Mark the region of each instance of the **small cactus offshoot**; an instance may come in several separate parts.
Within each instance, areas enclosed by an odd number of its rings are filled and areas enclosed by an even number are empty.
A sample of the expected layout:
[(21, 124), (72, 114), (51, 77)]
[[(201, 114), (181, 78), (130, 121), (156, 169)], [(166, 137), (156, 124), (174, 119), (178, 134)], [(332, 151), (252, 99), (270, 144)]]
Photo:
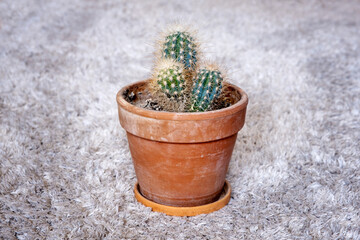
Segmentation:
[(186, 31), (182, 31), (174, 31), (167, 35), (165, 37), (162, 48), (162, 56), (166, 58), (171, 58), (183, 64), (186, 70), (195, 70), (197, 61), (198, 53), (198, 44), (190, 33)]
[(208, 110), (213, 102), (220, 94), (222, 90), (223, 81), (223, 77), (221, 73), (216, 66), (210, 65), (206, 67), (199, 70), (194, 78), (193, 88), (192, 93), (192, 103), (189, 111), (204, 111)]
[(158, 63), (153, 75), (153, 82), (152, 84), (155, 91), (160, 91), (165, 94), (168, 98), (176, 100), (178, 99), (181, 100), (183, 95), (186, 88), (184, 68), (183, 65), (171, 59), (161, 59)]

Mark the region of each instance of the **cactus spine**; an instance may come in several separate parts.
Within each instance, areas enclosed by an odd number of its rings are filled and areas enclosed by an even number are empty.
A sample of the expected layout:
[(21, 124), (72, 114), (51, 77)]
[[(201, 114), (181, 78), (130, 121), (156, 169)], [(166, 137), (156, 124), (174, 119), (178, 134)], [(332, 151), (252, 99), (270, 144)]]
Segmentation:
[(218, 68), (210, 65), (198, 71), (196, 77), (194, 77), (194, 80), (192, 94), (192, 103), (189, 111), (204, 111), (208, 110), (215, 99), (220, 95), (222, 88), (223, 78)]

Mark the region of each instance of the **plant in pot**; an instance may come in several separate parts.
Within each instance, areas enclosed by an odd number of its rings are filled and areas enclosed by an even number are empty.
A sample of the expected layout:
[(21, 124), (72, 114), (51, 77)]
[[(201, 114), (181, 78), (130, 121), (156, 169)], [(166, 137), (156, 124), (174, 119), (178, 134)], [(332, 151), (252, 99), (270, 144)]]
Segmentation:
[(225, 179), (238, 131), (244, 126), (248, 98), (247, 94), (240, 88), (224, 80), (224, 74), (219, 67), (215, 64), (202, 61), (200, 55), (200, 45), (195, 35), (189, 28), (177, 25), (168, 29), (160, 38), (154, 69), (150, 79), (125, 86), (117, 93), (118, 112), (121, 126), (126, 130), (131, 154), (138, 182), (135, 186), (135, 196), (140, 202), (156, 211), (163, 212), (170, 215), (189, 216), (215, 211), (226, 205), (230, 198), (231, 187)]

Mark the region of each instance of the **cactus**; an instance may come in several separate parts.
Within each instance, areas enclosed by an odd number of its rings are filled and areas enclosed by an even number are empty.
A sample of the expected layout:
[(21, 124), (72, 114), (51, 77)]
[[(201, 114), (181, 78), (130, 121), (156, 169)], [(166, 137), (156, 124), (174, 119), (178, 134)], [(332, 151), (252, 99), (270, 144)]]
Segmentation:
[(192, 97), (190, 111), (204, 111), (208, 110), (215, 99), (221, 94), (222, 88), (223, 79), (222, 75), (216, 66), (212, 65), (209, 65), (204, 68), (199, 70), (193, 80), (194, 80), (192, 92)]
[(150, 82), (150, 90), (152, 95), (156, 100), (156, 101), (163, 110), (173, 112), (181, 111), (185, 111), (188, 107), (190, 99), (189, 99), (191, 83), (184, 68), (183, 64), (179, 63), (172, 59), (159, 59), (155, 66), (152, 78)]
[(198, 44), (193, 36), (187, 31), (183, 31), (178, 28), (179, 30), (173, 31), (169, 34), (165, 35), (165, 41), (161, 44), (162, 50), (161, 48), (163, 58), (171, 58), (183, 64), (186, 70), (196, 70), (196, 64), (198, 60)]
[(157, 90), (163, 91), (168, 98), (175, 99), (181, 99), (181, 97), (184, 93), (185, 87), (185, 76), (183, 67), (181, 64), (170, 59), (163, 59), (159, 61), (159, 62), (154, 72), (153, 80), (153, 84)]
[(150, 86), (151, 92), (154, 97), (163, 110), (177, 112), (188, 111), (195, 112), (210, 110), (222, 106), (216, 103), (223, 89), (223, 78), (217, 65), (210, 63), (206, 64), (202, 69), (198, 70), (197, 64), (200, 59), (199, 42), (195, 40), (194, 34), (187, 27), (176, 25), (170, 27), (163, 35), (160, 42), (158, 42), (157, 60), (153, 74), (152, 80)]
[(152, 78), (150, 82), (149, 88), (152, 95), (162, 110), (173, 112), (182, 111), (186, 111), (187, 107), (189, 103), (190, 88), (191, 84), (188, 80), (188, 78), (184, 69), (183, 64), (177, 62), (172, 59), (161, 59), (156, 63)]

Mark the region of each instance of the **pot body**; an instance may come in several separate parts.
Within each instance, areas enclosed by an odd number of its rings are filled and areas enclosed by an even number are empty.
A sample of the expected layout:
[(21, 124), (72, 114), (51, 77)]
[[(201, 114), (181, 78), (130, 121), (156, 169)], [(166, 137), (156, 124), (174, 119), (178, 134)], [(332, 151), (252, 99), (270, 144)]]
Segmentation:
[(220, 140), (202, 143), (176, 143), (160, 142), (144, 139), (128, 133), (128, 138), (130, 149), (134, 164), (135, 170), (140, 187), (140, 192), (147, 198), (161, 204), (175, 206), (194, 206), (206, 204), (215, 201), (220, 195), (223, 188), (228, 167), (236, 139), (237, 133), (231, 136)]
[(233, 90), (238, 92), (241, 96), (240, 100), (232, 106), (221, 110), (199, 113), (177, 113), (153, 111), (137, 107), (127, 102), (124, 98), (124, 92), (133, 89), (140, 89), (148, 83), (144, 81), (127, 86), (120, 90), (117, 96), (120, 123), (127, 132), (128, 141), (141, 194), (150, 200), (165, 205), (186, 207), (206, 204), (215, 201), (221, 194), (238, 131), (243, 127), (245, 119), (247, 101), (247, 95), (241, 89), (229, 84)]

